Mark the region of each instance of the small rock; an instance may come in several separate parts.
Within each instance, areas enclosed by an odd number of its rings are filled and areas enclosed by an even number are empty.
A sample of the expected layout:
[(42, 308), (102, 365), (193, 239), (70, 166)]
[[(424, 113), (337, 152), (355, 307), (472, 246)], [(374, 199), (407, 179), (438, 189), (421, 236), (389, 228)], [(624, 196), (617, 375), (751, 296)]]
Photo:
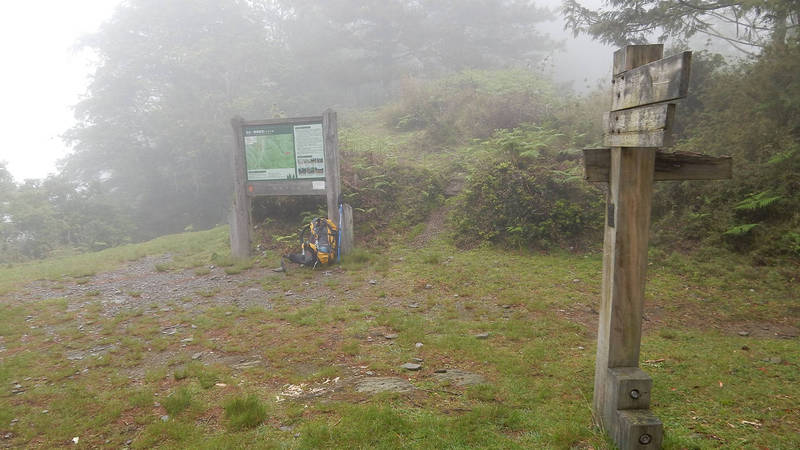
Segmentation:
[(169, 415), (162, 415), (161, 417), (161, 421), (163, 422), (167, 422), (169, 419)]
[(412, 303), (408, 305), (410, 309), (411, 308), (414, 309), (419, 308), (419, 304), (417, 303)]
[(422, 366), (420, 364), (414, 363), (405, 363), (400, 367), (406, 370), (412, 371), (416, 371), (420, 370)]
[(50, 413), (49, 412), (49, 410), (46, 409), (41, 412), (44, 414)]
[(747, 331), (739, 331), (738, 334), (739, 336), (743, 336), (744, 337), (749, 336), (750, 333)]
[(576, 283), (581, 281), (579, 280), (581, 279), (576, 279), (578, 278), (571, 280)]
[(72, 438), (72, 442), (75, 444), (78, 444), (79, 440), (79, 437), (77, 436)]
[(475, 335), (473, 336), (477, 339), (488, 339), (490, 335), (489, 332), (483, 332)]
[(185, 338), (180, 341), (183, 343), (189, 343), (193, 342), (193, 338), (191, 337), (187, 338)]
[(384, 378), (371, 378), (365, 379), (357, 383), (356, 390), (358, 392), (370, 394), (377, 394), (383, 392), (408, 392), (414, 390), (414, 388), (408, 380), (402, 378), (390, 377), (386, 377)]
[(422, 363), (424, 360), (421, 358), (415, 357), (411, 359), (413, 360), (413, 361), (417, 363)]
[(377, 281), (375, 279), (371, 279), (367, 282), (371, 285), (376, 285), (377, 283)]
[(447, 370), (434, 372), (434, 377), (441, 381), (447, 381), (453, 383), (458, 386), (468, 386), (486, 383), (486, 379), (481, 375), (457, 369), (451, 369)]
[(372, 371), (367, 371), (364, 373), (368, 376), (374, 376), (374, 372)]
[(10, 424), (12, 425), (16, 424), (19, 420), (18, 418), (15, 418), (11, 420)]
[(511, 307), (511, 305), (505, 304), (507, 305), (502, 305), (502, 308), (505, 309), (510, 309)]
[(396, 339), (400, 336), (397, 334), (391, 333), (393, 334), (384, 334), (384, 338), (388, 340), (391, 340)]
[(302, 435), (300, 433), (296, 433), (295, 435), (294, 433), (294, 438), (298, 438)]
[(8, 433), (4, 434), (3, 438), (6, 439), (10, 439), (14, 436), (13, 435), (12, 433)]
[(232, 315), (232, 312), (231, 311), (227, 311), (226, 310), (225, 315), (228, 316)]
[(193, 329), (197, 329), (197, 326), (195, 324), (191, 324), (190, 327)]
[(289, 426), (281, 426), (280, 425), (279, 430), (285, 432), (289, 432), (293, 430), (293, 427)]
[(459, 294), (454, 294), (453, 296), (454, 298), (458, 298), (459, 296)]
[(578, 346), (577, 348), (580, 350), (585, 350), (585, 347), (583, 346)]
[(284, 268), (282, 267), (276, 267), (278, 268), (273, 268), (272, 271), (275, 272), (284, 272)]
[(430, 284), (425, 284), (424, 288), (427, 289), (431, 289), (434, 287)]
[(418, 343), (415, 343), (415, 347), (418, 348), (424, 347), (423, 346), (424, 344), (420, 342), (416, 342)]
[(198, 360), (202, 357), (203, 353), (204, 352), (196, 352), (198, 353), (194, 353), (191, 358), (193, 359), (191, 360)]
[(130, 445), (132, 443), (132, 439), (130, 439), (126, 441), (125, 444), (126, 445)]
[(779, 357), (770, 357), (767, 361), (773, 364), (781, 364), (783, 361), (783, 359)]

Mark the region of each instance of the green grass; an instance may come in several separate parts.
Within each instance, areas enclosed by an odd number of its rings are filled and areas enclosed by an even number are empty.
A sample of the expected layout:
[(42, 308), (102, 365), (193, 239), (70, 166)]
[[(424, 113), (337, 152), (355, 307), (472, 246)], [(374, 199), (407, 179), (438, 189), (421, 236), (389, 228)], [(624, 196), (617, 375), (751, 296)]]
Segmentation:
[(170, 416), (174, 416), (180, 413), (190, 406), (192, 402), (192, 394), (187, 387), (180, 387), (162, 400), (162, 405)]
[(224, 406), (225, 416), (228, 422), (228, 427), (233, 430), (239, 430), (256, 427), (266, 419), (267, 415), (267, 409), (264, 403), (256, 396), (251, 395), (244, 398), (240, 397), (233, 398), (227, 401)]
[(228, 236), (228, 227), (219, 227), (211, 230), (165, 236), (145, 243), (126, 245), (97, 252), (87, 253), (60, 258), (54, 258), (0, 267), (0, 294), (6, 293), (22, 284), (41, 279), (67, 281), (93, 275), (98, 272), (121, 266), (124, 262), (136, 260), (148, 255), (174, 254), (175, 263), (180, 266), (194, 258), (202, 257), (209, 261), (213, 254), (229, 255), (229, 251), (226, 247)]
[[(132, 447), (245, 447), (255, 442), (287, 448), (611, 448), (610, 441), (591, 424), (596, 315), (589, 311), (600, 293), (600, 255), (540, 255), (481, 248), (463, 251), (436, 240), (422, 250), (397, 244), (385, 250), (355, 253), (341, 271), (295, 270), (283, 275), (252, 266), (246, 276), (207, 290), (209, 299), (257, 284), (270, 295), (273, 308), (184, 300), (167, 311), (145, 305), (111, 312), (103, 290), (79, 279), (56, 277), (64, 285), (51, 300), (26, 301), (5, 294), (0, 328), (0, 430), (13, 433), (9, 446), (62, 447), (79, 435), (82, 445), (123, 447), (129, 439)], [(665, 423), (665, 448), (793, 448), (798, 440), (799, 340), (771, 335), (738, 336), (740, 327), (798, 326), (795, 289), (780, 274), (785, 268), (753, 268), (731, 258), (699, 260), (681, 255), (659, 255), (650, 265), (646, 313), (651, 316), (642, 343), (642, 368), (654, 378), (652, 410)], [(195, 238), (225, 237), (213, 230), (207, 234), (190, 233), (143, 245), (161, 256), (168, 247), (176, 265), (191, 268), (198, 258), (215, 266), (229, 263), (215, 244), (195, 248)], [(354, 391), (352, 382), (366, 373), (407, 378), (419, 389), (412, 394), (365, 395)], [(485, 383), (465, 388), (434, 378), (434, 369), (457, 368), (484, 375)], [(423, 360), (422, 372), (405, 372), (398, 367), (416, 357)], [(301, 386), (307, 395), (296, 399), (283, 395), (289, 385)], [(69, 296), (73, 284), (97, 295)], [(175, 335), (161, 333), (165, 326), (183, 325)], [(12, 394), (13, 381), (24, 385), (24, 393)], [(14, 290), (22, 282), (4, 279), (0, 282)], [(235, 370), (242, 361), (260, 363)], [(489, 339), (475, 339), (479, 332), (490, 332)], [(148, 255), (143, 248), (131, 253)]]

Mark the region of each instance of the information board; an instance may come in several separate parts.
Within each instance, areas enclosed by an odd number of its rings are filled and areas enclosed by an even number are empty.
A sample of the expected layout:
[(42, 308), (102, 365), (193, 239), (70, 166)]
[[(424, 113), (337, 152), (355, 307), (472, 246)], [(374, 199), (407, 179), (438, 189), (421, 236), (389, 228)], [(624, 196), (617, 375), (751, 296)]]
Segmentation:
[(245, 125), (243, 127), (247, 181), (272, 180), (309, 179), (325, 179), (324, 144), (322, 123)]

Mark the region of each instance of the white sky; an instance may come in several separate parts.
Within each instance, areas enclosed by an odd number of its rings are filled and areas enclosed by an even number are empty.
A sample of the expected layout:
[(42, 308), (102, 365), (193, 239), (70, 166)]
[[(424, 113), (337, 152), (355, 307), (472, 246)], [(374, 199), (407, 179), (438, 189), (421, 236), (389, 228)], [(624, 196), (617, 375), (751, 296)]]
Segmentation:
[[(115, 8), (123, 0), (0, 0), (0, 56), (2, 63), (0, 74), (0, 133), (4, 142), (0, 149), (0, 160), (8, 163), (8, 169), (18, 182), (31, 178), (43, 178), (56, 171), (56, 162), (70, 151), (59, 137), (75, 123), (72, 108), (85, 92), (93, 66), (92, 53), (75, 51), (75, 43), (81, 36), (96, 31), (101, 24), (110, 18)], [(582, 36), (578, 41), (568, 39), (566, 54), (553, 55), (554, 73), (561, 78), (574, 81), (574, 88), (579, 90), (610, 71), (612, 48), (601, 46)], [(546, 25), (546, 31), (556, 36), (562, 33), (560, 21)], [(561, 0), (543, 0), (538, 4), (557, 6)], [(584, 3), (595, 4), (601, 0), (585, 0)]]
[(9, 170), (18, 182), (28, 178), (41, 178), (56, 171), (56, 160), (66, 155), (67, 149), (59, 136), (74, 123), (72, 109), (86, 89), (92, 54), (85, 52), (74, 52), (75, 42), (83, 35), (94, 31), (109, 17), (120, 0), (0, 0), (0, 56), (2, 63), (0, 74), (0, 132), (4, 138), (0, 149), (0, 160), (7, 161)]

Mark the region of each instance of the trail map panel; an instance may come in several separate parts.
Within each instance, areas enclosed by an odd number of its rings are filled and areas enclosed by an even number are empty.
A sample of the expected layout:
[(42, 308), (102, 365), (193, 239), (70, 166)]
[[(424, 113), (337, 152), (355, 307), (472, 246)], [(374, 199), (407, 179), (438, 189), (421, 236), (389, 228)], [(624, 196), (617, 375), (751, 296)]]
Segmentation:
[(295, 158), (295, 145), (293, 127), (289, 124), (282, 124), (278, 125), (269, 125), (247, 126), (243, 127), (247, 174), (247, 181), (292, 179), (297, 177)]

